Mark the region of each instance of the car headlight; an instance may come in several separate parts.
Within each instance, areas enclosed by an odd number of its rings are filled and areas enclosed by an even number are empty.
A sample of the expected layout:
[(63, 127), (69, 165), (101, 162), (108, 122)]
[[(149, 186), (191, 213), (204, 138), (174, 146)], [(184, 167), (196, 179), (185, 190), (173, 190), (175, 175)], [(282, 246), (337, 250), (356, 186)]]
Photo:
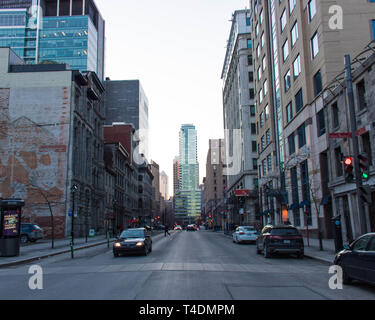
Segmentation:
[(138, 242), (137, 241), (136, 246), (142, 246), (145, 244), (142, 242)]
[(116, 243), (115, 242), (114, 247), (121, 247), (121, 243)]

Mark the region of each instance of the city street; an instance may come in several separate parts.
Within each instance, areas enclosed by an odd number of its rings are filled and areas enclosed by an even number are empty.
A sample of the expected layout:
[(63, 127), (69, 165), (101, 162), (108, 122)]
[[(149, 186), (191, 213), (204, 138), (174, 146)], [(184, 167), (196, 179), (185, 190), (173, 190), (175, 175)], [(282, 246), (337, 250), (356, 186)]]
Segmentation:
[[(184, 232), (172, 232), (170, 238), (160, 234), (154, 237), (153, 250), (148, 256), (129, 256), (114, 258), (112, 248), (108, 249), (106, 245), (77, 251), (74, 260), (70, 260), (70, 254), (65, 254), (45, 259), (26, 265), (10, 268), (0, 269), (0, 299), (55, 299), (72, 300), (87, 299), (164, 300), (201, 300), (306, 299), (375, 299), (375, 287), (355, 282), (350, 286), (335, 290), (330, 289), (328, 283), (332, 275), (328, 273), (329, 265), (307, 258), (301, 260), (291, 256), (284, 256), (268, 259), (256, 254), (255, 245), (241, 245), (233, 243), (230, 237), (210, 231)], [(28, 274), (29, 266), (39, 264), (43, 270), (43, 290), (31, 290), (28, 285), (31, 274)]]

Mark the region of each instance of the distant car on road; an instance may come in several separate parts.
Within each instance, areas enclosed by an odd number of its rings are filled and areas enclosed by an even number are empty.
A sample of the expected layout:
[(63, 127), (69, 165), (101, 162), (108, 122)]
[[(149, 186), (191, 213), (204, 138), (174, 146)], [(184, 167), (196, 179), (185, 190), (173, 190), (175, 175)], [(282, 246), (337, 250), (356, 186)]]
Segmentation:
[(278, 225), (274, 226), (270, 225), (266, 225), (263, 229), (261, 233), (258, 237), (256, 241), (256, 249), (258, 254), (261, 254), (263, 252), (265, 258), (270, 258), (273, 254), (278, 253), (290, 253), (297, 254), (297, 257), (301, 259), (304, 257), (304, 244), (302, 236), (296, 228), (292, 226), (284, 225)]
[(254, 226), (238, 226), (232, 236), (233, 238), (233, 242), (238, 243), (256, 243), (258, 233)]
[(34, 242), (38, 240), (43, 238), (43, 229), (36, 224), (28, 223), (21, 223), (21, 238), (20, 236), (21, 243)]
[(195, 231), (198, 231), (199, 229), (198, 225), (194, 224)]
[(196, 231), (196, 230), (193, 224), (191, 224), (187, 226), (186, 230), (189, 231)]
[(123, 231), (119, 237), (115, 242), (113, 246), (113, 253), (116, 258), (121, 254), (132, 253), (140, 253), (146, 256), (150, 252), (152, 252), (152, 240), (150, 231), (144, 228), (136, 228), (132, 229), (127, 229)]
[(355, 240), (348, 246), (344, 246), (344, 250), (337, 253), (334, 260), (334, 264), (341, 266), (343, 273), (343, 284), (350, 284), (353, 280), (357, 280), (369, 283), (375, 285), (375, 233), (369, 233), (364, 235), (363, 235)]
[(174, 230), (182, 231), (182, 227), (180, 225), (176, 225), (178, 226), (175, 226)]

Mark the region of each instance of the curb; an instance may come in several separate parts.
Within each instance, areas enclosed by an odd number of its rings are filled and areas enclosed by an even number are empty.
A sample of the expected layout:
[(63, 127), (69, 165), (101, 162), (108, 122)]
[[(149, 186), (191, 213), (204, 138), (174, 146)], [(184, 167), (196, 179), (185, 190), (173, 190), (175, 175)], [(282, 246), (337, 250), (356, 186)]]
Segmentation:
[[(65, 249), (60, 251), (49, 253), (44, 255), (31, 257), (26, 259), (0, 264), (0, 269), (3, 268), (24, 264), (38, 260), (44, 259), (50, 257), (71, 252), (70, 247), (69, 249)], [(107, 240), (104, 241), (95, 243), (94, 244), (86, 245), (74, 248), (74, 251), (82, 250), (83, 249), (90, 248), (104, 244), (107, 244)], [(116, 240), (110, 240), (110, 243), (114, 242)]]

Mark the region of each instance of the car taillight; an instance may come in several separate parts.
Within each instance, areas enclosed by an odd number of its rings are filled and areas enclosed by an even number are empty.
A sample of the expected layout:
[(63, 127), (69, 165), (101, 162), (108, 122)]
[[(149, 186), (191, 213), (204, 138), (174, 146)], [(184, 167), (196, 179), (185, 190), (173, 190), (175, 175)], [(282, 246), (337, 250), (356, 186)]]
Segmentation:
[(36, 229), (32, 230), (32, 232), (39, 232), (37, 231), (39, 230)]
[(282, 240), (283, 238), (284, 237), (276, 236), (269, 236), (269, 239), (276, 240)]
[(240, 235), (244, 235), (246, 233), (242, 232), (239, 232)]

